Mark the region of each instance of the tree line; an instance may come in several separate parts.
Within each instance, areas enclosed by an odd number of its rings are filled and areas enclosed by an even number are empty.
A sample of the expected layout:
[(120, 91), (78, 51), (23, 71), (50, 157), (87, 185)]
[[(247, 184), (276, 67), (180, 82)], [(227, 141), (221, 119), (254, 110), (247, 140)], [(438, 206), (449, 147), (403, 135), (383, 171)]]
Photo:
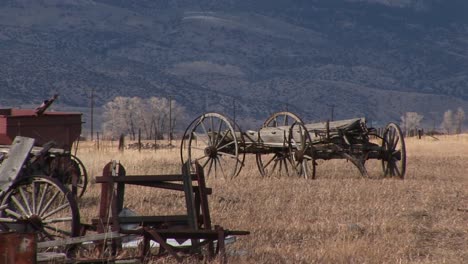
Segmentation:
[(116, 138), (123, 134), (130, 136), (134, 140), (140, 132), (142, 137), (149, 139), (163, 139), (165, 134), (171, 137), (173, 133), (178, 121), (185, 117), (185, 109), (174, 100), (166, 98), (152, 97), (143, 99), (139, 97), (123, 97), (119, 96), (104, 105), (103, 110), (103, 117), (102, 130), (105, 136), (109, 138)]
[[(459, 107), (456, 111), (448, 110), (444, 113), (442, 122), (440, 126), (446, 134), (460, 134), (463, 128), (463, 124), (465, 120), (465, 113), (463, 108)], [(421, 128), (421, 121), (423, 120), (424, 116), (416, 112), (406, 112), (401, 118), (401, 127), (405, 132), (407, 136), (411, 131), (415, 131)], [(432, 129), (435, 130), (435, 123)]]

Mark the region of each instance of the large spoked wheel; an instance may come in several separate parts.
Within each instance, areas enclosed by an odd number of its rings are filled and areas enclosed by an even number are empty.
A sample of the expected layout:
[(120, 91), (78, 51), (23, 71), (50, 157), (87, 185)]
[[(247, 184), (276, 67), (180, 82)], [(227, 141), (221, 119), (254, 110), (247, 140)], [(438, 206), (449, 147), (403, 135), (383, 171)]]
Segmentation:
[(273, 127), (283, 127), (284, 139), (283, 146), (277, 146), (270, 149), (272, 151), (266, 151), (266, 153), (256, 153), (256, 159), (257, 167), (261, 175), (265, 177), (270, 176), (291, 176), (295, 174), (294, 168), (293, 158), (290, 153), (287, 141), (288, 137), (285, 133), (289, 131), (289, 126), (296, 122), (302, 124), (302, 120), (294, 113), (284, 111), (275, 113), (265, 120), (262, 128)]
[(290, 126), (295, 122), (299, 123), (303, 123), (303, 122), (300, 117), (295, 114), (291, 112), (285, 111), (281, 111), (283, 112), (278, 112), (273, 114), (264, 122), (263, 127), (273, 127), (286, 126)]
[(181, 145), (181, 156), (182, 162), (191, 161), (191, 163), (197, 162), (202, 166), (207, 177), (214, 176), (222, 176), (226, 178), (233, 178), (239, 174), (244, 163), (245, 153), (239, 149), (244, 146), (244, 142), (242, 133), (237, 125), (232, 123), (229, 119), (217, 113), (207, 113), (200, 116), (193, 121), (186, 130), (184, 134), (184, 138)]
[(87, 172), (83, 164), (76, 156), (72, 155), (67, 155), (63, 156), (59, 156), (52, 158), (49, 162), (48, 175), (58, 180), (69, 188), (76, 197), (82, 197), (86, 190), (88, 182), (87, 176)]
[(39, 242), (77, 236), (79, 235), (80, 223), (79, 213), (76, 201), (71, 192), (55, 179), (47, 176), (31, 176), (15, 182), (3, 196), (0, 206), (0, 229), (4, 229), (19, 232), (37, 232)]
[(289, 147), (289, 151), (291, 154), (293, 162), (293, 167), (298, 176), (308, 179), (308, 178), (315, 179), (316, 175), (316, 163), (314, 157), (314, 148), (312, 144), (312, 140), (310, 135), (305, 126), (301, 123), (294, 123), (291, 127), (289, 133), (289, 137), (288, 141)]
[(406, 170), (406, 151), (404, 139), (403, 134), (400, 128), (397, 124), (393, 123), (389, 123), (386, 127), (383, 135), (382, 150), (382, 165), (384, 176), (398, 177), (404, 179), (405, 174)]
[(87, 188), (88, 182), (88, 174), (86, 169), (84, 165), (80, 159), (74, 155), (70, 155), (71, 160), (73, 161), (75, 165), (78, 169), (78, 179), (76, 183), (78, 192), (77, 191), (78, 197), (82, 197), (85, 192)]

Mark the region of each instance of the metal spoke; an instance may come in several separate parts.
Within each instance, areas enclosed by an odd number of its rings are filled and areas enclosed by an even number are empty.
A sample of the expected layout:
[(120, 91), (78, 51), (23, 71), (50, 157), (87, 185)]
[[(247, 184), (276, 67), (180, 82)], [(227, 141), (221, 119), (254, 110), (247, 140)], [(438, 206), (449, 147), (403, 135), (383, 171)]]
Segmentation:
[(235, 142), (234, 141), (230, 141), (230, 142), (226, 144), (221, 147), (220, 147), (216, 149), (220, 150), (230, 145), (235, 144)]
[(0, 217), (0, 222), (7, 223), (13, 223), (17, 221), (17, 219), (10, 218)]
[(209, 176), (212, 168), (213, 163), (213, 159), (209, 159), (210, 161), (209, 170), (208, 168), (207, 176)]
[(210, 117), (211, 125), (211, 132), (213, 136), (212, 141), (212, 146), (214, 146), (216, 142), (216, 138), (215, 140), (214, 136), (218, 137), (216, 136), (218, 135), (214, 134), (215, 132), (214, 125), (213, 116)]
[(29, 200), (27, 198), (23, 188), (19, 188), (19, 192), (22, 199), (24, 203), (22, 204), (26, 205), (26, 208), (29, 213), (28, 215), (32, 215), (32, 211), (30, 206), (29, 204)]
[(223, 142), (226, 137), (228, 133), (231, 133), (230, 129), (229, 131), (225, 132), (221, 138), (218, 142), (216, 146), (217, 149), (222, 142)]
[(199, 161), (203, 159), (209, 157), (206, 155), (203, 156), (195, 159), (194, 161)]
[(202, 122), (199, 124), (203, 127), (202, 128), (207, 136), (208, 138), (208, 146), (211, 146), (212, 142), (211, 143), (211, 138), (208, 132), (207, 131), (205, 126), (203, 122)]
[[(43, 188), (41, 197), (39, 203), (37, 207), (37, 209), (36, 213), (40, 213), (42, 209), (43, 205), (43, 202), (45, 202), (45, 196), (48, 190), (49, 185), (48, 184)], [(39, 192), (41, 189), (42, 188), (39, 188)]]
[(59, 191), (56, 191), (52, 197), (48, 202), (44, 208), (40, 211), (39, 215), (41, 215), (46, 211), (47, 211), (53, 202), (57, 197), (59, 195)]
[(223, 166), (221, 166), (221, 163), (219, 159), (217, 157), (217, 161), (219, 162), (220, 169), (223, 177), (226, 178), (226, 176), (224, 172)]
[[(59, 233), (66, 236), (72, 236), (72, 233), (68, 231), (57, 228), (53, 228), (49, 226), (44, 226), (45, 229), (48, 229), (57, 233)], [(47, 235), (54, 236), (48, 232), (45, 233), (49, 234)]]
[(27, 216), (29, 215), (26, 209), (21, 204), (17, 199), (15, 196), (13, 196), (11, 197), (13, 202), (16, 206), (23, 214), (23, 215)]
[(36, 194), (37, 196), (36, 185), (38, 183), (34, 182), (33, 182), (32, 187), (32, 209), (33, 213), (36, 213)]
[(65, 203), (44, 215), (42, 215), (42, 218), (45, 219), (50, 216), (68, 207), (68, 205), (69, 204)]
[(44, 220), (41, 222), (49, 224), (54, 223), (66, 222), (70, 222), (74, 219), (71, 217), (64, 217), (60, 218), (56, 218)]
[(218, 146), (219, 141), (220, 143), (219, 139), (219, 136), (217, 135), (221, 135), (221, 130), (223, 122), (220, 120), (219, 123), (217, 134), (215, 145), (217, 148)]
[(225, 156), (235, 159), (237, 159), (237, 156), (235, 155), (224, 152), (219, 152), (217, 153), (221, 156)]
[(5, 209), (5, 212), (10, 215), (14, 216), (18, 219), (22, 219), (23, 217), (21, 215), (14, 211), (10, 209)]
[(205, 167), (210, 160), (209, 157), (204, 163), (202, 166), (204, 169)]

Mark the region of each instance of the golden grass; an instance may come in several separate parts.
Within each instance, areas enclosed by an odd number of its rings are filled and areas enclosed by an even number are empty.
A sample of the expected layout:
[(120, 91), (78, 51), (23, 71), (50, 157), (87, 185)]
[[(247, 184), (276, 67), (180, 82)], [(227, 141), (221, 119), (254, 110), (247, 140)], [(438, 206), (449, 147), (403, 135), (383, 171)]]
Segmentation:
[[(249, 230), (251, 235), (238, 238), (237, 242), (227, 247), (229, 263), (468, 263), (468, 135), (435, 138), (426, 137), (421, 140), (407, 139), (408, 166), (406, 180), (388, 179), (362, 179), (355, 168), (349, 163), (339, 160), (321, 162), (317, 171), (317, 180), (308, 180), (297, 178), (261, 178), (250, 155), (246, 156), (247, 164), (236, 179), (208, 178), (208, 186), (213, 188), (213, 193), (210, 197), (210, 209), (213, 222), (229, 229)], [(91, 179), (100, 174), (103, 166), (112, 159), (120, 161), (127, 169), (127, 174), (163, 174), (180, 172), (179, 148), (139, 151), (127, 150), (122, 154), (116, 150), (117, 145), (109, 143), (101, 144), (99, 151), (91, 143), (82, 143), (77, 154), (89, 171)], [(137, 187), (127, 189), (125, 205), (143, 215), (183, 212), (183, 199), (180, 193)], [(90, 184), (89, 189), (80, 202), (82, 221), (86, 223), (97, 216), (100, 186), (96, 184)], [(380, 174), (380, 164), (376, 161), (370, 161), (367, 165), (371, 174)], [(165, 259), (164, 263), (173, 263), (172, 259)]]

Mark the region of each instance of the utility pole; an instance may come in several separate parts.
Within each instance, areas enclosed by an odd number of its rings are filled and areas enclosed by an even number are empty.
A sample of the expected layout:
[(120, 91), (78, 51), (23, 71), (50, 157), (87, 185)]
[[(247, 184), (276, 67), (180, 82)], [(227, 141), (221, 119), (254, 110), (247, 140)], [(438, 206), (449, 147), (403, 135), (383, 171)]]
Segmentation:
[(235, 125), (236, 122), (236, 102), (234, 97), (233, 99), (233, 119)]
[(169, 96), (169, 145), (173, 144), (172, 143), (172, 96)]
[(91, 88), (90, 101), (90, 123), (91, 137), (91, 141), (93, 140), (94, 126), (93, 128), (94, 118), (94, 88)]
[(331, 112), (331, 120), (329, 121), (334, 121), (334, 110), (335, 106), (336, 105), (332, 104), (330, 106), (331, 110), (330, 108)]

